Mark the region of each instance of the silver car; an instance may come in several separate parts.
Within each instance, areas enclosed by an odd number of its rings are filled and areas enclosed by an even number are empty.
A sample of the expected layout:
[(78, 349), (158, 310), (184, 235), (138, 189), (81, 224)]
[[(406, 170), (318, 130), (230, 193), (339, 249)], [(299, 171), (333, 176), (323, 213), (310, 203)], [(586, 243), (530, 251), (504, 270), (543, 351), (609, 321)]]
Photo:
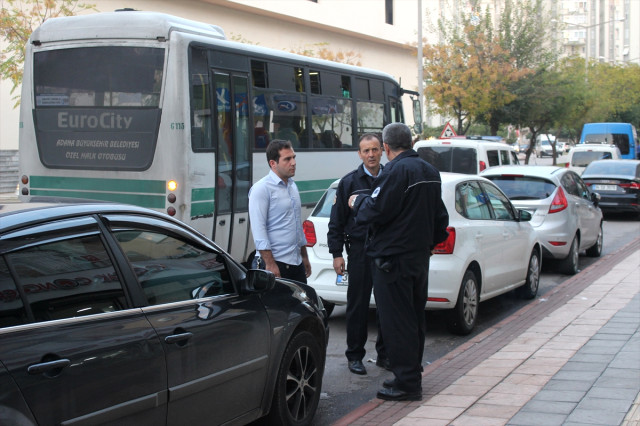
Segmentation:
[(579, 176), (569, 169), (550, 166), (506, 166), (493, 168), (480, 174), (497, 184), (510, 199), (515, 207), (529, 211), (533, 217), (530, 223), (537, 232), (543, 247), (543, 257), (559, 260), (559, 267), (565, 273), (573, 275), (578, 272), (579, 253), (585, 250), (588, 256), (597, 257), (601, 254), (603, 242), (602, 213), (598, 205), (600, 195), (591, 192)]

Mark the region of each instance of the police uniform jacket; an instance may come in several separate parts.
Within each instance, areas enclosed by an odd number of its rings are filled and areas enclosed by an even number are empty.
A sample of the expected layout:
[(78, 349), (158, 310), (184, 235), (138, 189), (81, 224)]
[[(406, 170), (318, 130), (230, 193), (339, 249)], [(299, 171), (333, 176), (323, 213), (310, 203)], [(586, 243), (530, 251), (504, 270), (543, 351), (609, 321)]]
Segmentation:
[(354, 204), (356, 224), (370, 226), (367, 244), (367, 254), (374, 258), (397, 255), (410, 252), (421, 251), (428, 252), (437, 244), (445, 240), (447, 236), (448, 214), (441, 198), (441, 179), (438, 170), (420, 158), (413, 148), (400, 153), (391, 161), (386, 164), (384, 170), (375, 181), (375, 187), (370, 196), (358, 196)]
[(364, 243), (366, 238), (368, 225), (364, 223), (355, 223), (353, 211), (348, 206), (348, 201), (351, 195), (356, 194), (369, 195), (375, 178), (367, 174), (364, 169), (364, 165), (362, 163), (357, 169), (349, 173), (342, 178), (338, 185), (334, 202), (331, 211), (328, 234), (327, 233), (329, 251), (335, 258), (343, 256), (343, 246), (354, 241)]

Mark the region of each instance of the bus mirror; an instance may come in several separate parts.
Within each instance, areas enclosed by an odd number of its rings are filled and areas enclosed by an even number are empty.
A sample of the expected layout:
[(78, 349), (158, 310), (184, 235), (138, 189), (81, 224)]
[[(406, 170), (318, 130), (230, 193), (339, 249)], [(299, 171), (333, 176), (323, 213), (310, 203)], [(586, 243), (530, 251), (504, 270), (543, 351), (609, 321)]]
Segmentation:
[(413, 99), (412, 97), (413, 109), (413, 113), (414, 123), (419, 124), (423, 123), (422, 122), (422, 117), (421, 104), (419, 99)]
[(415, 123), (413, 127), (414, 132), (418, 135), (421, 135), (422, 133), (422, 125), (419, 123)]

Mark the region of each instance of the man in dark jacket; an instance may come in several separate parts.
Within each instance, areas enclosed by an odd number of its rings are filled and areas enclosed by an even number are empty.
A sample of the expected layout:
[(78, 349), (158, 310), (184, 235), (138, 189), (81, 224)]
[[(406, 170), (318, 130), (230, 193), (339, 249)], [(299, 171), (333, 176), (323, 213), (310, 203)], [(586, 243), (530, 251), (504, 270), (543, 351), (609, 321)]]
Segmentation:
[(376, 181), (371, 195), (353, 194), (349, 200), (349, 206), (354, 210), (356, 222), (370, 225), (365, 252), (374, 259), (373, 280), (374, 291), (386, 350), (395, 378), (384, 382), (384, 387), (377, 394), (378, 398), (396, 401), (421, 399), (421, 365), (425, 339), (424, 309), (427, 301), (429, 261), (431, 250), (447, 237), (448, 214), (441, 198), (441, 185), (440, 174), (433, 166), (421, 159), (411, 147), (411, 133), (408, 127), (401, 123), (392, 123), (385, 127), (382, 134), (384, 149), (389, 161)]
[[(343, 248), (346, 247), (348, 258), (348, 279), (346, 320), (347, 348), (345, 352), (348, 362), (348, 369), (355, 374), (367, 374), (362, 360), (366, 353), (365, 348), (368, 331), (368, 317), (372, 286), (371, 272), (373, 265), (371, 258), (366, 255), (364, 246), (367, 232), (367, 224), (356, 224), (352, 211), (348, 206), (349, 197), (354, 194), (370, 194), (374, 180), (383, 168), (380, 162), (382, 155), (382, 145), (378, 135), (366, 132), (360, 139), (358, 154), (363, 163), (355, 170), (344, 176), (339, 183), (331, 212), (328, 235), (327, 233), (329, 250), (333, 257), (333, 265), (338, 276), (345, 277), (345, 261), (343, 257)], [(376, 364), (385, 368), (388, 364), (380, 333), (376, 342), (377, 359)]]

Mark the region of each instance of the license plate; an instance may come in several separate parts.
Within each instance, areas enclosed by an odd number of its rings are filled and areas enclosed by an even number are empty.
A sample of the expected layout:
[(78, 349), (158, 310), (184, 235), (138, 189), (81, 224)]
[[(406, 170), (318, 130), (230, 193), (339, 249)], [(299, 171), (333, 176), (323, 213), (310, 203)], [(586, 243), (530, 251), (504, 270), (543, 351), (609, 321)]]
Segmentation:
[(602, 185), (594, 184), (593, 186), (594, 190), (611, 191), (615, 191), (617, 190), (617, 186), (615, 185)]
[(345, 275), (337, 275), (336, 281), (336, 285), (339, 286), (348, 286), (348, 274), (343, 274)]

